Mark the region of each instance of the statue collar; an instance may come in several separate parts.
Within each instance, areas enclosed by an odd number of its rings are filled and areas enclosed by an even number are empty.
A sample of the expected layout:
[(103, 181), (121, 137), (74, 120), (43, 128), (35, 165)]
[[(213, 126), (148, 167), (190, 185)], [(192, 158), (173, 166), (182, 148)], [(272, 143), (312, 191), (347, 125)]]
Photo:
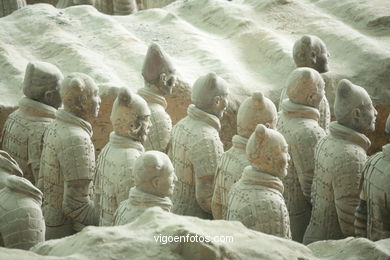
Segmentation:
[(385, 145), (382, 147), (382, 149), (384, 156), (390, 160), (390, 143)]
[(71, 124), (76, 125), (80, 127), (85, 131), (87, 132), (90, 137), (92, 137), (93, 133), (91, 124), (88, 122), (79, 117), (76, 116), (68, 112), (61, 108), (62, 109), (58, 109), (56, 113), (56, 118), (61, 121), (66, 122)]
[(172, 206), (172, 202), (170, 198), (168, 197), (160, 197), (152, 194), (146, 193), (138, 189), (136, 188), (138, 187), (134, 187), (130, 189), (129, 196), (129, 200), (132, 206), (152, 207), (157, 206), (168, 212), (170, 212)]
[(250, 185), (259, 185), (264, 186), (278, 190), (279, 192), (283, 194), (284, 188), (282, 181), (279, 178), (268, 173), (263, 172), (259, 170), (258, 170), (251, 166), (248, 166), (244, 168), (244, 170), (242, 176), (240, 180), (243, 184)]
[(234, 135), (232, 139), (233, 147), (237, 148), (238, 149), (244, 150), (245, 151), (248, 140), (248, 138), (243, 137), (239, 135)]
[(335, 121), (330, 123), (330, 127), (329, 127), (331, 135), (341, 139), (344, 139), (360, 146), (366, 151), (370, 147), (371, 143), (370, 141), (365, 135), (345, 126), (342, 125)]
[(124, 148), (135, 149), (142, 153), (144, 152), (144, 148), (141, 142), (135, 140), (129, 137), (119, 135), (114, 132), (111, 132), (109, 138), (110, 143), (117, 147)]
[(193, 119), (196, 120), (202, 121), (215, 128), (218, 132), (221, 128), (220, 120), (216, 116), (209, 113), (203, 111), (198, 108), (193, 104), (190, 104), (188, 107), (187, 112), (188, 116)]
[(144, 88), (139, 89), (137, 93), (142, 97), (149, 103), (156, 103), (164, 107), (165, 110), (167, 107), (167, 103), (166, 99), (162, 96), (158, 94), (157, 94), (148, 88), (146, 87), (142, 87)]
[(319, 110), (313, 107), (308, 106), (291, 102), (289, 99), (284, 99), (281, 105), (282, 111), (286, 116), (290, 117), (299, 118), (303, 118), (312, 119), (318, 122), (320, 115)]
[(28, 115), (34, 116), (51, 119), (54, 119), (57, 110), (55, 108), (40, 102), (31, 99), (26, 97), (23, 97), (19, 102), (19, 110)]

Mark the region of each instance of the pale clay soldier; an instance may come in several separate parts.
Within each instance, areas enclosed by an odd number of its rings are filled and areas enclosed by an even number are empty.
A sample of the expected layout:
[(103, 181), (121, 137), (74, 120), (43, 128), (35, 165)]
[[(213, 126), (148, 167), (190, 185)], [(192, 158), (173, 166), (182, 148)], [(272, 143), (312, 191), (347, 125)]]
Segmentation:
[(359, 184), (364, 165), (367, 160), (366, 152), (370, 145), (370, 140), (362, 133), (367, 132), (374, 131), (375, 127), (376, 111), (368, 94), (364, 89), (344, 79), (339, 82), (336, 93), (335, 106), (335, 115), (337, 121), (330, 124), (330, 133), (319, 141), (315, 150), (315, 168), (311, 194), (312, 206), (312, 213), (309, 225), (305, 233), (303, 241), (306, 244), (321, 240), (334, 239), (340, 239), (350, 236), (354, 236), (354, 218), (355, 209), (359, 201)]
[(175, 86), (176, 80), (176, 76), (175, 69), (170, 57), (168, 56), (158, 44), (152, 42), (147, 52), (143, 66), (142, 73), (143, 79), (144, 77), (145, 86), (138, 91), (138, 94), (146, 100), (151, 111), (151, 119), (152, 125), (148, 134), (148, 138), (144, 144), (146, 150), (157, 150), (163, 152), (167, 152), (168, 146), (170, 140), (172, 128), (172, 122), (169, 114), (165, 111), (167, 107), (167, 102), (164, 96), (172, 94), (172, 90)]
[(59, 8), (65, 8), (78, 5), (94, 5), (94, 0), (58, 0), (56, 7)]
[(6, 16), (19, 9), (27, 5), (26, 0), (0, 0), (0, 18)]
[(193, 86), (191, 98), (193, 104), (189, 105), (186, 117), (178, 122), (173, 129), (172, 134), (171, 147), (169, 154), (175, 169), (178, 179), (174, 193), (172, 197), (173, 205), (172, 212), (178, 214), (183, 215), (196, 216), (202, 218), (211, 218), (211, 202), (213, 194), (213, 185), (218, 162), (223, 152), (223, 146), (218, 133), (221, 127), (220, 121), (228, 105), (228, 90), (227, 83), (220, 77), (214, 73), (210, 73), (197, 79)]
[(25, 96), (19, 102), (19, 107), (15, 112), (11, 113), (5, 123), (3, 131), (1, 144), (3, 150), (7, 152), (15, 159), (22, 170), (25, 178), (26, 178), (35, 185), (38, 178), (43, 141), (43, 135), (46, 128), (54, 119), (57, 109), (61, 104), (59, 92), (60, 85), (63, 79), (63, 75), (56, 66), (45, 62), (30, 62), (27, 66), (23, 84), (23, 92)]
[(139, 157), (144, 151), (142, 143), (146, 140), (149, 129), (150, 121), (150, 111), (145, 100), (135, 94), (131, 94), (128, 89), (123, 88), (119, 90), (117, 98), (114, 102), (110, 119), (114, 130), (110, 135), (109, 141), (99, 155), (97, 162), (97, 168), (94, 185), (96, 186), (95, 192), (96, 200), (99, 200), (99, 226), (108, 226), (113, 224), (113, 216), (121, 201), (126, 200), (128, 196), (129, 189), (134, 186), (134, 179), (132, 175), (132, 171), (135, 159)]
[(168, 212), (170, 212), (172, 205), (172, 203), (169, 197), (172, 195), (174, 188), (174, 181), (177, 180), (172, 163), (167, 155), (158, 151), (147, 151), (135, 160), (133, 172), (136, 186), (130, 189), (128, 200), (122, 201), (115, 214), (115, 225), (122, 225), (132, 222), (146, 210), (152, 207), (159, 207)]
[[(378, 240), (390, 238), (390, 200), (387, 198), (390, 198), (390, 142), (389, 144), (384, 145), (382, 151), (370, 157), (365, 166), (363, 173), (363, 180), (362, 189), (360, 197), (360, 202), (355, 212), (355, 234), (358, 236), (366, 237), (371, 240)], [(388, 137), (388, 141), (390, 141), (390, 115), (387, 119), (385, 131)]]
[(281, 180), (287, 173), (288, 161), (290, 160), (288, 152), (288, 146), (283, 136), (275, 130), (266, 128), (264, 125), (258, 125), (248, 141), (246, 152), (250, 165), (245, 168), (239, 181), (233, 185), (229, 194), (229, 199), (226, 219), (230, 221), (241, 221), (247, 228), (288, 239), (291, 239), (290, 226), (288, 212), (283, 196), (283, 184)]
[(0, 239), (0, 246), (28, 250), (33, 246), (45, 240), (45, 224), (41, 210), (42, 198), (42, 194), (40, 190), (35, 187), (32, 183), (23, 177), (22, 171), (15, 160), (8, 154), (4, 151), (0, 151)]
[(298, 242), (302, 242), (304, 234), (311, 217), (311, 201), (310, 203), (311, 189), (314, 172), (314, 157), (315, 147), (319, 140), (326, 135), (325, 130), (320, 127), (318, 123), (320, 116), (318, 108), (324, 96), (324, 84), (323, 80), (318, 72), (310, 68), (296, 68), (290, 75), (287, 81), (287, 91), (288, 99), (285, 99), (281, 105), (281, 111), (277, 126), (278, 131), (285, 137), (289, 147), (289, 154), (291, 158), (289, 165), (287, 176), (283, 179), (284, 189), (283, 195), (289, 212), (291, 232), (293, 240)]
[(233, 146), (227, 151), (223, 153), (218, 163), (215, 180), (214, 192), (211, 205), (213, 217), (215, 219), (225, 219), (228, 200), (228, 193), (230, 190), (231, 186), (239, 180), (245, 167), (249, 165), (245, 150), (248, 139), (255, 129), (258, 124), (263, 124), (270, 128), (275, 129), (277, 120), (277, 111), (273, 102), (267, 98), (260, 92), (254, 92), (252, 96), (243, 101), (239, 108), (237, 115), (237, 135), (233, 136), (232, 140)]
[(95, 0), (95, 5), (96, 9), (103, 13), (111, 15), (128, 15), (134, 13), (138, 11), (136, 0)]
[[(293, 58), (295, 63), (297, 67), (308, 67), (314, 69), (320, 73), (324, 73), (329, 70), (328, 65), (328, 58), (329, 54), (325, 45), (322, 40), (315, 36), (311, 35), (303, 35), (300, 39), (296, 41), (293, 47)], [(320, 119), (319, 120), (319, 124), (327, 133), (329, 130), (329, 125), (331, 116), (330, 111), (329, 103), (325, 95), (319, 106)], [(285, 87), (282, 91), (281, 96), (279, 102), (279, 109), (284, 99), (288, 98), (287, 94), (287, 90)]]
[(92, 134), (92, 128), (89, 122), (92, 118), (97, 117), (100, 104), (99, 90), (91, 77), (81, 73), (71, 73), (64, 80), (61, 86), (60, 93), (63, 103), (63, 109), (59, 109), (56, 114), (56, 118), (47, 128), (44, 138), (44, 147), (42, 152), (39, 185), (44, 195), (43, 212), (46, 223), (46, 239), (58, 238), (73, 234), (87, 225), (97, 225), (98, 219), (92, 196), (92, 182), (95, 170), (95, 155), (94, 146), (91, 140)]

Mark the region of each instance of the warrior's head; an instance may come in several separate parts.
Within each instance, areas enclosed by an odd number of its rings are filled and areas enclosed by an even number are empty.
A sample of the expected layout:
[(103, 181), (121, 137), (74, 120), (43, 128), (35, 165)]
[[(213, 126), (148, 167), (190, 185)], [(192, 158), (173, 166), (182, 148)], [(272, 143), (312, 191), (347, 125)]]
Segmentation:
[(53, 107), (57, 109), (57, 108), (61, 106), (61, 100), (59, 92), (60, 88), (63, 78), (61, 71), (54, 65), (46, 62), (35, 61), (27, 64), (23, 85), (23, 92), (25, 96), (36, 101), (46, 104)]
[(321, 73), (327, 72), (329, 70), (328, 65), (328, 60), (329, 54), (327, 49), (325, 45), (321, 39), (315, 36), (311, 35), (303, 35), (300, 39), (296, 41), (293, 47), (293, 57), (297, 67), (309, 67), (314, 69)]
[(353, 84), (348, 80), (344, 79), (339, 82), (337, 87), (334, 108), (336, 119), (339, 123), (356, 131), (362, 133), (369, 131), (371, 132), (375, 130), (375, 123), (377, 112), (373, 105), (370, 97), (365, 89), (359, 86)]
[(249, 138), (255, 129), (258, 124), (262, 124), (269, 128), (275, 129), (277, 121), (277, 110), (273, 102), (262, 94), (261, 92), (254, 92), (251, 97), (246, 98), (242, 103), (239, 108), (237, 116), (237, 133), (245, 138)]
[(175, 86), (176, 82), (176, 70), (172, 62), (170, 57), (165, 52), (157, 43), (152, 43), (149, 47), (146, 55), (142, 70), (142, 74), (147, 86), (152, 89), (158, 94), (163, 95), (167, 95), (172, 94), (172, 91)]
[(89, 121), (94, 118), (98, 116), (101, 100), (99, 94), (99, 90), (93, 79), (87, 75), (82, 73), (71, 73), (66, 77), (61, 85), (60, 94), (63, 104), (65, 110), (87, 121)]
[(325, 84), (320, 74), (316, 70), (309, 68), (304, 67), (295, 69), (289, 76), (287, 83), (287, 94), (291, 102), (318, 108), (325, 94)]
[(117, 97), (114, 102), (111, 114), (110, 119), (112, 123), (114, 132), (121, 136), (126, 136), (131, 138), (142, 143), (146, 140), (149, 129), (151, 125), (150, 118), (151, 113), (149, 108), (145, 100), (138, 95), (130, 92), (130, 90), (126, 88), (119, 89)]
[(137, 158), (134, 164), (133, 170), (133, 174), (135, 179), (135, 184), (138, 189), (146, 193), (152, 194), (161, 197), (167, 197), (173, 194), (174, 187), (174, 183), (177, 179), (176, 174), (175, 176), (174, 168), (168, 156), (164, 153), (157, 151), (147, 151)]
[(218, 118), (222, 118), (223, 115), (228, 106), (228, 94), (229, 94), (227, 82), (222, 78), (218, 76), (214, 73), (209, 73), (209, 74), (199, 77), (194, 84), (192, 89), (191, 100), (194, 105), (198, 108), (206, 112), (214, 115), (218, 117)]
[(282, 134), (277, 131), (273, 129), (270, 129), (260, 123), (250, 137), (247, 144), (246, 149), (246, 153), (251, 166), (258, 170), (262, 171), (281, 178), (287, 175), (288, 163), (290, 159), (288, 152), (288, 146), (286, 141)]

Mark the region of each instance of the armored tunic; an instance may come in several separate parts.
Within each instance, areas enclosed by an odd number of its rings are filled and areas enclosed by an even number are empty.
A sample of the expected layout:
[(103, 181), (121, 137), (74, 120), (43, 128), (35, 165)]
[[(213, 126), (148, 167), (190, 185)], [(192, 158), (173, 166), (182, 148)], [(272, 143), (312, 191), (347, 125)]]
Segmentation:
[(0, 233), (4, 242), (4, 246), (10, 248), (15, 248), (27, 250), (39, 243), (45, 241), (45, 223), (41, 209), (42, 197), (32, 197), (24, 193), (12, 190), (7, 187), (0, 190), (0, 199), (1, 203), (0, 208)]
[[(319, 111), (320, 115), (318, 122), (321, 127), (328, 133), (329, 131), (329, 125), (331, 117), (329, 103), (325, 95), (320, 103), (319, 107)], [(287, 94), (287, 90), (288, 89), (284, 88), (281, 93), (280, 99), (279, 102), (279, 110), (281, 110), (281, 104), (282, 106), (284, 100), (289, 98), (288, 97)]]
[[(84, 225), (96, 225), (97, 222), (92, 201), (92, 181), (95, 169), (95, 153), (93, 144), (91, 140), (92, 134), (92, 128), (90, 124), (82, 119), (73, 115), (62, 109), (59, 109), (56, 114), (56, 118), (48, 127), (45, 133), (44, 140), (44, 147), (42, 152), (39, 185), (44, 194), (43, 213), (46, 223), (47, 228), (52, 227), (60, 229), (59, 233), (53, 234), (55, 238), (71, 234), (78, 230)], [(76, 193), (68, 183), (79, 182), (87, 183), (89, 187), (79, 186), (82, 191), (77, 190)]]
[(128, 15), (133, 13), (137, 11), (137, 5), (136, 0), (96, 0), (95, 3), (95, 7), (101, 12), (111, 15)]
[(151, 121), (152, 125), (149, 131), (147, 139), (144, 144), (145, 150), (156, 150), (162, 152), (167, 152), (169, 142), (170, 142), (172, 127), (172, 123), (171, 119), (169, 115), (165, 110), (167, 107), (167, 103), (164, 97), (156, 94), (151, 91), (147, 88), (143, 88), (138, 91), (138, 94), (146, 100), (148, 104), (151, 111)]
[(257, 170), (251, 166), (247, 166), (244, 170), (240, 179), (232, 188), (229, 194), (229, 199), (226, 219), (231, 220), (240, 221), (247, 227), (254, 230), (284, 238), (291, 239), (289, 218), (287, 208), (283, 198), (283, 184), (279, 178), (270, 174)]
[(25, 97), (19, 101), (19, 108), (15, 112), (11, 113), (5, 123), (2, 136), (2, 149), (10, 154), (17, 162), (23, 171), (24, 177), (34, 184), (36, 184), (38, 177), (40, 165), (40, 160), (42, 149), (44, 132), (46, 128), (55, 117), (56, 109), (52, 107)]
[(315, 152), (315, 171), (313, 180), (311, 196), (312, 202), (312, 213), (309, 225), (305, 233), (303, 242), (306, 244), (321, 240), (334, 239), (339, 239), (354, 235), (354, 215), (355, 209), (359, 201), (359, 185), (362, 171), (367, 159), (366, 151), (370, 145), (369, 139), (364, 135), (333, 121), (330, 125), (330, 134), (320, 140), (317, 145)]
[(239, 135), (235, 135), (232, 139), (233, 146), (227, 151), (223, 153), (218, 163), (215, 180), (214, 192), (211, 205), (213, 217), (215, 219), (225, 219), (226, 215), (228, 200), (228, 194), (233, 184), (237, 182), (240, 178), (244, 168), (250, 164), (247, 158), (246, 151), (246, 146), (248, 139)]
[(112, 132), (110, 135), (109, 143), (103, 148), (97, 160), (97, 167), (95, 183), (95, 196), (99, 194), (99, 214), (100, 218), (99, 223), (100, 226), (108, 226), (113, 224), (113, 216), (120, 203), (128, 198), (129, 191), (134, 185), (134, 178), (132, 174), (132, 170), (135, 159), (139, 157), (144, 151), (142, 144), (127, 137), (120, 136)]
[(290, 220), (290, 224), (293, 240), (298, 242), (302, 242), (303, 237), (311, 216), (311, 202), (310, 204), (311, 189), (314, 172), (314, 159), (315, 147), (319, 140), (326, 135), (325, 131), (318, 125), (319, 114), (318, 109), (307, 106), (294, 103), (287, 99), (282, 102), (282, 109), (277, 126), (278, 131), (284, 136), (288, 144), (288, 149), (291, 159), (289, 164), (287, 177), (283, 178), (284, 190), (283, 195), (288, 209)]
[(365, 233), (367, 234), (367, 238), (375, 241), (382, 239), (390, 238), (390, 163), (390, 144), (386, 144), (383, 148), (382, 152), (377, 153), (370, 158), (367, 163), (364, 172), (364, 180), (361, 195), (361, 199), (367, 202), (367, 222), (362, 226), (366, 227)]
[[(186, 117), (177, 123), (173, 129), (172, 133), (171, 148), (169, 151), (169, 156), (175, 169), (178, 178), (172, 198), (173, 204), (172, 212), (177, 214), (195, 216), (202, 218), (211, 218), (211, 201), (213, 193), (213, 183), (218, 162), (223, 152), (223, 145), (219, 137), (220, 123), (219, 119), (215, 116), (198, 109), (195, 105), (191, 104), (188, 108)], [(202, 191), (198, 188), (203, 184)]]
[(169, 197), (159, 197), (155, 195), (143, 192), (135, 187), (132, 187), (129, 193), (129, 196), (127, 200), (121, 202), (115, 214), (114, 221), (114, 225), (123, 225), (132, 222), (146, 210), (152, 207), (159, 207), (168, 212), (170, 212), (171, 206), (172, 208), (172, 203)]
[(24, 0), (0, 0), (0, 17), (2, 17), (6, 16), (19, 9), (27, 5), (26, 1)]

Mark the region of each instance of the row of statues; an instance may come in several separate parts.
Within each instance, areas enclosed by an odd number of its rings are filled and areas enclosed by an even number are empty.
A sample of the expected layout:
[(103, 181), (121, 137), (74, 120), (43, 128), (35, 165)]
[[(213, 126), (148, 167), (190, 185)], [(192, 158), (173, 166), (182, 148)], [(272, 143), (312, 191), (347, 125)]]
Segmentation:
[[(272, 101), (259, 92), (255, 92), (241, 103), (237, 115), (237, 133), (233, 138), (233, 147), (225, 152), (219, 136), (221, 129), (220, 121), (229, 104), (229, 84), (215, 73), (209, 73), (198, 78), (193, 85), (191, 95), (192, 104), (188, 106), (187, 116), (174, 125), (166, 111), (167, 103), (164, 97), (172, 93), (177, 79), (175, 66), (168, 54), (157, 44), (150, 44), (142, 70), (145, 86), (134, 93), (126, 89), (119, 89), (110, 116), (113, 129), (108, 142), (95, 161), (95, 150), (91, 138), (93, 133), (90, 121), (98, 115), (100, 103), (99, 90), (93, 79), (82, 73), (72, 73), (64, 77), (54, 65), (43, 62), (32, 62), (27, 66), (23, 89), (25, 96), (20, 102), (19, 109), (10, 115), (4, 127), (1, 144), (4, 151), (0, 153), (0, 180), (1, 190), (0, 197), (8, 200), (12, 196), (26, 201), (25, 207), (17, 208), (28, 223), (24, 230), (9, 236), (12, 220), (8, 215), (14, 208), (0, 208), (0, 230), (5, 246), (27, 248), (43, 240), (64, 237), (75, 233), (90, 225), (121, 225), (133, 221), (147, 208), (157, 206), (172, 213), (210, 219), (236, 220), (255, 230), (305, 243), (329, 239), (339, 239), (348, 236), (364, 236), (374, 240), (389, 237), (387, 202), (388, 189), (386, 181), (390, 161), (387, 147), (367, 161), (366, 149), (371, 145), (369, 139), (362, 133), (374, 131), (376, 111), (366, 90), (345, 79), (340, 81), (337, 87), (334, 108), (336, 121), (330, 122), (328, 102), (324, 101), (325, 84), (320, 73), (327, 71), (327, 56), (325, 44), (317, 37), (305, 35), (296, 42), (293, 55), (298, 67), (287, 78), (287, 85), (282, 95), (279, 114)], [(23, 243), (21, 232), (34, 234), (35, 241)], [(390, 134), (390, 118), (386, 130)], [(32, 216), (41, 221), (31, 221)]]

